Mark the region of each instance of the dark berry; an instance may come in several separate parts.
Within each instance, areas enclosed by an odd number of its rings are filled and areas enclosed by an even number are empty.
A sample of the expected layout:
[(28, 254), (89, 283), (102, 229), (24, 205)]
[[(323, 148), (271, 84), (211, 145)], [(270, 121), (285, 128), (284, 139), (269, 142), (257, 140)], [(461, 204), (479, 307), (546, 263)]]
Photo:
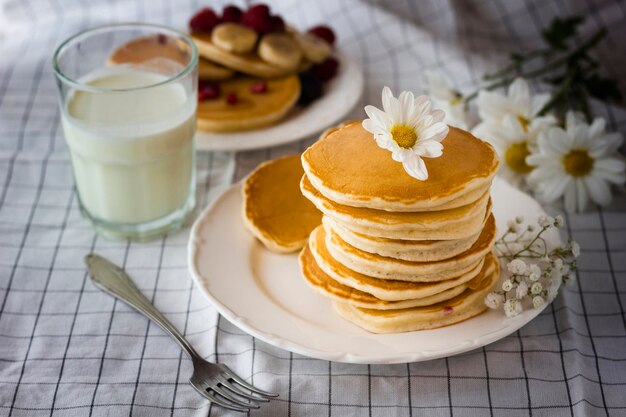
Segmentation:
[(307, 71), (299, 73), (299, 77), (301, 86), (301, 91), (300, 96), (298, 100), (298, 104), (303, 105), (307, 105), (321, 97), (323, 93), (322, 83), (311, 71)]
[(271, 33), (272, 29), (272, 19), (269, 13), (269, 9), (266, 5), (261, 4), (250, 7), (241, 17), (241, 24), (252, 29), (261, 34)]
[(207, 8), (203, 8), (194, 15), (189, 21), (189, 25), (191, 32), (199, 33), (204, 32), (210, 32), (216, 25), (220, 23), (220, 19), (219, 18), (212, 9)]
[(321, 81), (327, 81), (334, 77), (336, 74), (339, 66), (339, 62), (334, 58), (330, 57), (325, 61), (320, 64), (314, 66), (311, 70)]
[(209, 81), (203, 80), (199, 80), (198, 89), (198, 101), (203, 101), (219, 97), (220, 93), (220, 88), (219, 84)]
[(167, 42), (167, 36), (163, 34), (160, 33), (156, 35), (157, 43), (162, 44), (160, 45), (165, 45)]
[(332, 29), (327, 26), (322, 25), (311, 28), (308, 32), (315, 35), (329, 43), (331, 46), (334, 45), (336, 37)]
[(230, 105), (234, 105), (237, 104), (238, 100), (238, 96), (233, 92), (232, 92), (228, 94), (226, 98), (226, 102)]
[(280, 16), (276, 15), (275, 15), (271, 17), (271, 25), (272, 27), (271, 31), (280, 33), (285, 32), (286, 28), (284, 21)]
[(253, 93), (257, 94), (264, 93), (267, 91), (267, 84), (264, 82), (260, 82), (253, 84), (250, 89), (252, 93)]
[(223, 9), (222, 16), (222, 22), (239, 23), (243, 12), (240, 8), (234, 5), (228, 5)]

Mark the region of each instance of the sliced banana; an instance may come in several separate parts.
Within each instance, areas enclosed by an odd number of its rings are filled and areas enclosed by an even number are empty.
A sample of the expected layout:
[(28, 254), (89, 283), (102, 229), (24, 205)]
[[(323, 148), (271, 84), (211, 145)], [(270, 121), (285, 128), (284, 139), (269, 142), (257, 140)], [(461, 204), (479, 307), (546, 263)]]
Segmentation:
[(285, 34), (272, 33), (263, 36), (259, 44), (258, 51), (259, 56), (265, 61), (280, 68), (292, 71), (297, 69), (302, 58), (302, 52), (294, 40), (289, 35)]
[(201, 57), (198, 62), (198, 74), (200, 79), (206, 79), (218, 81), (228, 79), (234, 76), (235, 72), (234, 70), (212, 62)]
[(213, 30), (211, 36), (211, 40), (216, 46), (225, 51), (237, 54), (242, 54), (250, 52), (254, 49), (258, 36), (256, 32), (239, 24), (233, 23), (223, 23), (216, 26)]
[(326, 60), (331, 55), (331, 47), (327, 42), (314, 35), (307, 33), (298, 33), (293, 36), (302, 51), (306, 59), (314, 63), (318, 64)]

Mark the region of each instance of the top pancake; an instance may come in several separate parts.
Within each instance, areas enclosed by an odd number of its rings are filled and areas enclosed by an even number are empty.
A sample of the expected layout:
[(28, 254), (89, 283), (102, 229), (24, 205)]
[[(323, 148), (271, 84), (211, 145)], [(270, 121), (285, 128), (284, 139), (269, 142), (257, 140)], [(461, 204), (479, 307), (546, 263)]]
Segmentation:
[(354, 122), (331, 132), (306, 150), (302, 157), (303, 166), (309, 180), (326, 198), (341, 204), (358, 207), (365, 207), (393, 211), (414, 211), (431, 210), (438, 207), (453, 208), (468, 204), (461, 196), (479, 189), (488, 187), (497, 170), (499, 162), (493, 147), (465, 131), (452, 127), (443, 142), (443, 154), (440, 158), (424, 158), (429, 174), (428, 180), (420, 181), (408, 175), (401, 164), (393, 160), (389, 151), (378, 147), (372, 134), (364, 129), (360, 122)]

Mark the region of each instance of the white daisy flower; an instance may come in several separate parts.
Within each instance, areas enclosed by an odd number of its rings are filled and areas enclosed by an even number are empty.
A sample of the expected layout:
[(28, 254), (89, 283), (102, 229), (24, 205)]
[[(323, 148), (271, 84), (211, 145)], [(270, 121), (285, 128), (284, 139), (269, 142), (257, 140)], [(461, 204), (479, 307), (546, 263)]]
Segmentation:
[(508, 114), (504, 116), (498, 129), (495, 129), (484, 138), (489, 141), (494, 147), (502, 162), (499, 169), (499, 174), (512, 184), (518, 186), (523, 182), (525, 176), (534, 169), (526, 163), (526, 158), (533, 152), (536, 147), (536, 134), (527, 130), (514, 114)]
[(405, 170), (409, 175), (419, 180), (428, 180), (428, 172), (422, 157), (429, 158), (435, 158), (442, 155), (443, 146), (440, 142), (447, 136), (449, 128), (443, 121), (445, 114), (442, 110), (433, 110), (430, 99), (426, 96), (414, 97), (413, 93), (404, 91), (396, 98), (388, 87), (383, 87), (382, 98), (383, 111), (371, 105), (365, 106), (365, 111), (370, 118), (364, 120), (362, 124), (365, 129), (373, 134), (379, 147), (391, 151), (393, 160), (402, 163)]
[(613, 197), (609, 185), (613, 184), (622, 185), (626, 180), (626, 166), (622, 158), (617, 156), (617, 151), (623, 141), (621, 133), (605, 133), (605, 119), (597, 118), (589, 125), (579, 120), (573, 112), (567, 113), (566, 128), (552, 127), (546, 133), (539, 136), (537, 152), (526, 159), (527, 164), (534, 167), (528, 178), (528, 182), (535, 190), (540, 198), (549, 203), (563, 197), (566, 210), (570, 212), (583, 211), (587, 206), (589, 199), (602, 206), (608, 205)]
[(550, 94), (541, 94), (531, 95), (529, 85), (523, 78), (517, 78), (510, 86), (506, 95), (500, 93), (483, 90), (479, 92), (477, 99), (478, 112), (482, 122), (473, 129), (474, 134), (486, 140), (490, 140), (490, 134), (500, 129), (505, 117), (510, 114), (520, 123), (523, 129), (535, 135), (549, 127), (556, 124), (556, 119), (552, 116), (540, 116), (539, 112), (550, 99)]
[(446, 115), (444, 121), (449, 125), (464, 129), (468, 129), (466, 106), (461, 94), (452, 88), (445, 78), (440, 73), (432, 72), (427, 72), (428, 86), (428, 90), (434, 107), (443, 110)]

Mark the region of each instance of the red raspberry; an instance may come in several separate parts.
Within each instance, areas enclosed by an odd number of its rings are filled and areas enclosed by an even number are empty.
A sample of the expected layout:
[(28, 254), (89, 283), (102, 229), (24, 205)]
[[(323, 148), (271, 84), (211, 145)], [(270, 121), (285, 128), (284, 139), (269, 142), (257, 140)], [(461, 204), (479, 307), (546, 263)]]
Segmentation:
[(230, 105), (234, 105), (237, 104), (238, 100), (238, 96), (233, 92), (232, 92), (228, 94), (226, 98), (226, 102)]
[(234, 5), (228, 5), (223, 9), (222, 16), (222, 22), (226, 22), (239, 23), (241, 19), (242, 14), (242, 10), (238, 7)]
[(261, 34), (265, 34), (272, 31), (272, 19), (270, 15), (268, 6), (261, 4), (250, 7), (241, 17), (241, 24), (250, 28)]
[(220, 94), (220, 88), (219, 84), (204, 80), (199, 80), (198, 91), (198, 101), (204, 101), (210, 99), (216, 99)]
[(253, 84), (250, 89), (252, 93), (253, 93), (257, 94), (264, 93), (267, 91), (267, 84), (264, 82), (260, 82)]
[(219, 18), (212, 9), (204, 8), (199, 11), (190, 19), (189, 24), (191, 31), (196, 33), (203, 32), (210, 32), (216, 25), (220, 23), (220, 19)]
[(272, 27), (271, 31), (280, 33), (285, 32), (286, 28), (284, 21), (280, 16), (276, 15), (275, 15), (271, 17), (271, 25)]
[(329, 43), (332, 47), (334, 45), (336, 37), (333, 31), (329, 26), (321, 25), (311, 28), (308, 32), (315, 35)]
[(318, 65), (316, 65), (312, 68), (312, 72), (322, 81), (328, 81), (336, 75), (339, 66), (339, 62), (336, 59), (331, 57), (325, 61)]

